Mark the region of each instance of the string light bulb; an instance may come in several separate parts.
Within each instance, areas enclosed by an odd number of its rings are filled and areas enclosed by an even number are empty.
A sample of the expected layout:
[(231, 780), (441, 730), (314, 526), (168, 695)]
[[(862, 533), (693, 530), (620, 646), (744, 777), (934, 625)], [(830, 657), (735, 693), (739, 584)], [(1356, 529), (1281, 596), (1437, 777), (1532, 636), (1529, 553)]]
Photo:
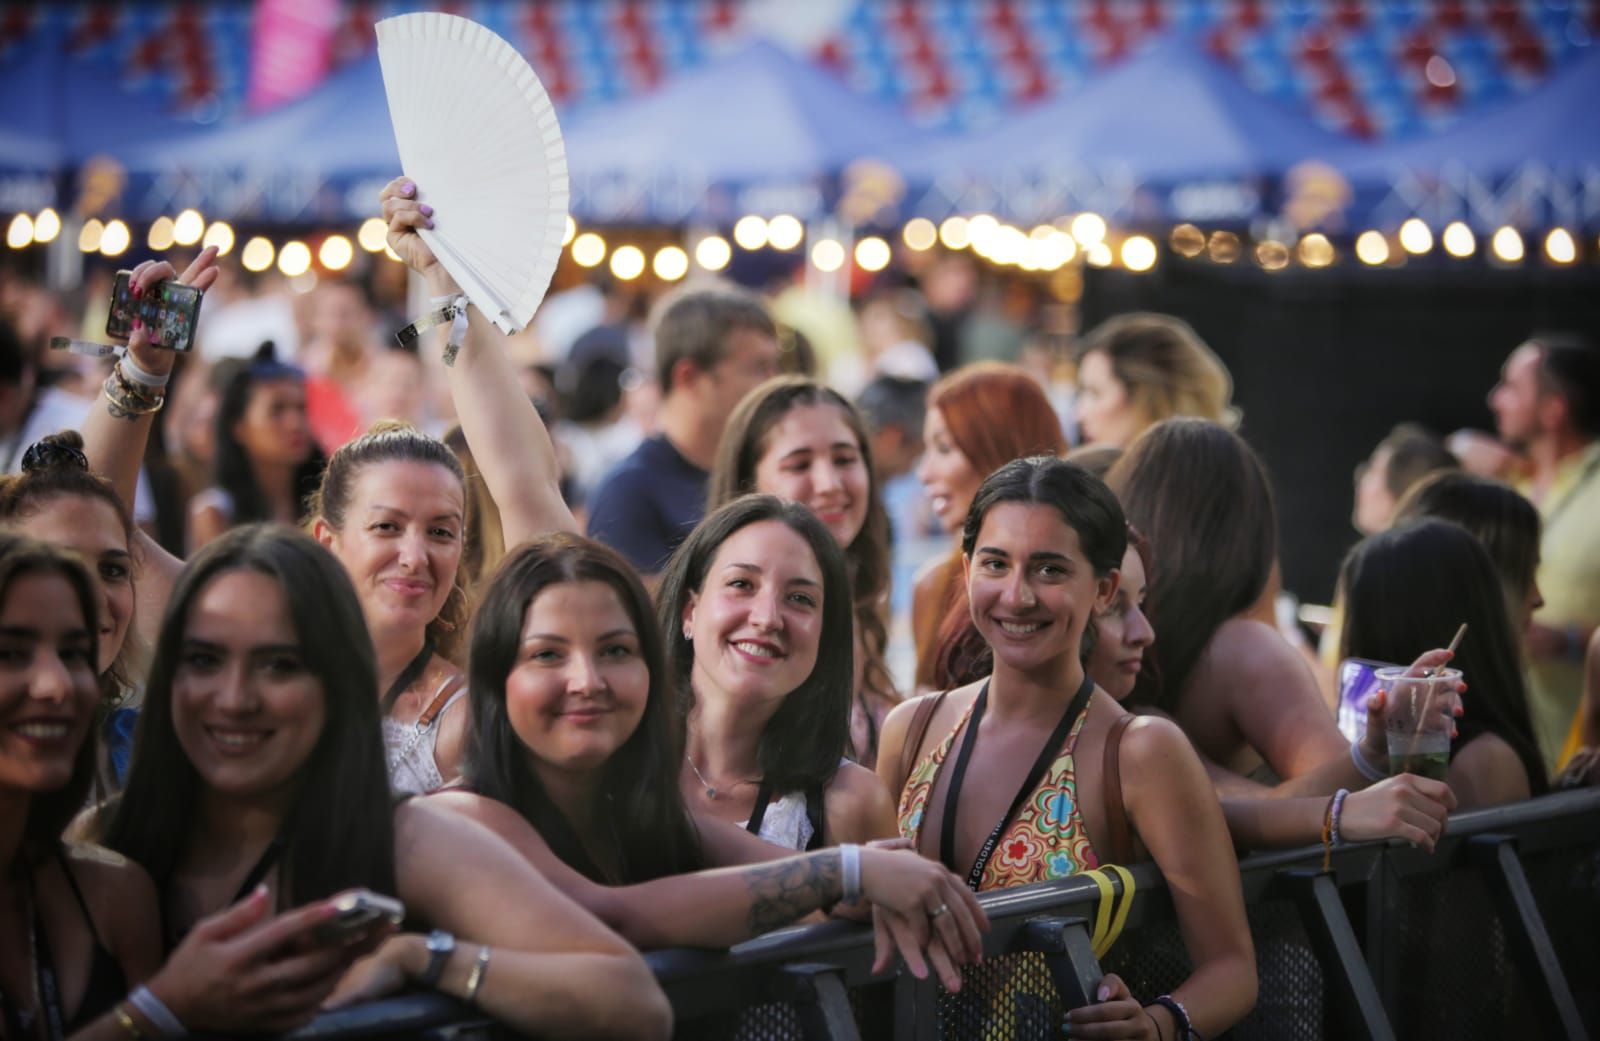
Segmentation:
[(119, 256), (126, 251), (131, 243), (131, 234), (127, 225), (122, 220), (113, 220), (106, 225), (99, 244), (99, 250), (102, 255), (109, 257)]
[(1476, 248), (1476, 238), (1467, 223), (1457, 220), (1447, 225), (1441, 236), (1442, 245), (1446, 252), (1457, 258), (1465, 258), (1472, 255)]
[(205, 229), (204, 219), (198, 211), (191, 208), (183, 210), (173, 222), (173, 239), (179, 245), (187, 247), (195, 244), (200, 241)]
[(232, 228), (227, 222), (217, 221), (212, 223), (206, 232), (202, 240), (202, 245), (206, 247), (216, 247), (219, 256), (228, 255), (231, 251), (235, 243), (235, 234)]
[(734, 225), (733, 238), (740, 248), (749, 251), (755, 251), (767, 246), (769, 239), (768, 222), (758, 215), (748, 215), (743, 217)]
[(1155, 265), (1158, 258), (1158, 251), (1154, 242), (1148, 236), (1136, 235), (1125, 240), (1121, 248), (1121, 256), (1124, 266), (1133, 272), (1142, 273), (1151, 270)]
[(918, 217), (907, 222), (902, 234), (903, 241), (908, 248), (916, 252), (923, 252), (931, 248), (938, 240), (939, 234), (938, 229), (930, 219)]
[(652, 269), (657, 278), (667, 282), (677, 281), (685, 277), (689, 268), (689, 259), (687, 253), (680, 247), (670, 244), (657, 251), (652, 262)]
[(611, 255), (610, 264), (611, 274), (623, 281), (633, 281), (642, 274), (646, 266), (646, 259), (641, 249), (632, 245), (625, 245), (616, 249)]
[(800, 244), (804, 236), (804, 228), (800, 221), (792, 215), (781, 214), (772, 218), (767, 224), (767, 236), (769, 244), (775, 249), (786, 251), (794, 249)]
[(593, 232), (586, 232), (576, 236), (570, 246), (572, 258), (579, 265), (586, 268), (596, 267), (605, 259), (607, 248), (604, 238)]
[(33, 241), (40, 244), (47, 244), (55, 240), (61, 231), (62, 224), (59, 216), (53, 208), (46, 207), (34, 218)]
[(388, 225), (382, 218), (372, 217), (362, 223), (357, 234), (357, 239), (362, 248), (368, 252), (375, 253), (384, 251), (386, 244)]
[(171, 218), (164, 215), (152, 222), (147, 234), (147, 242), (150, 249), (157, 252), (163, 252), (171, 248), (176, 240), (174, 222)]
[(280, 272), (291, 278), (304, 274), (309, 270), (312, 262), (311, 250), (303, 241), (292, 240), (283, 245), (278, 252), (277, 265)]
[(1551, 230), (1545, 238), (1544, 247), (1546, 257), (1552, 262), (1559, 265), (1567, 265), (1573, 263), (1577, 257), (1576, 243), (1570, 232), (1563, 228), (1558, 227)]
[(20, 250), (31, 244), (34, 237), (34, 220), (28, 213), (17, 213), (13, 218), (8, 227), (6, 237), (7, 246), (15, 250)]
[(971, 242), (969, 223), (965, 217), (957, 215), (945, 219), (939, 226), (939, 240), (947, 249), (958, 250), (967, 248)]
[(104, 223), (97, 218), (90, 218), (80, 230), (78, 244), (80, 251), (87, 253), (97, 252), (104, 232)]
[(1381, 233), (1375, 230), (1368, 230), (1359, 235), (1355, 244), (1355, 251), (1358, 257), (1363, 263), (1373, 266), (1381, 265), (1387, 263), (1390, 257), (1390, 249), (1387, 241)]
[(711, 235), (701, 240), (695, 247), (695, 261), (703, 269), (710, 272), (717, 272), (726, 268), (731, 261), (732, 249), (727, 240), (717, 235)]
[(1432, 249), (1434, 241), (1431, 229), (1421, 219), (1413, 217), (1402, 223), (1398, 236), (1401, 246), (1409, 253), (1415, 255), (1425, 254)]
[(318, 261), (326, 270), (339, 271), (348, 267), (354, 258), (354, 248), (350, 240), (345, 235), (331, 235), (322, 242), (318, 251)]
[(1494, 254), (1500, 261), (1510, 264), (1522, 262), (1525, 255), (1525, 245), (1519, 232), (1511, 226), (1501, 226), (1494, 234), (1491, 240), (1491, 248)]
[(829, 273), (839, 270), (843, 265), (845, 258), (845, 251), (843, 245), (835, 239), (825, 238), (816, 242), (811, 249), (811, 261), (816, 268), (825, 273)]
[(260, 273), (271, 266), (275, 257), (274, 245), (266, 238), (258, 236), (248, 240), (241, 252), (241, 263), (248, 271)]

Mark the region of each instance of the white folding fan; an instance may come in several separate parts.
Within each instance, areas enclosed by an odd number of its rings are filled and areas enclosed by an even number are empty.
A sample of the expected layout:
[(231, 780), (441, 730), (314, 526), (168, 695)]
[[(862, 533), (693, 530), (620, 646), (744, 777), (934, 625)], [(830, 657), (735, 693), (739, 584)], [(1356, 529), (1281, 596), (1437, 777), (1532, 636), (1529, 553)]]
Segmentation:
[(419, 199), (433, 206), (436, 229), (421, 229), (420, 235), (475, 306), (508, 334), (526, 327), (544, 295), (561, 254), (570, 191), (564, 144), (551, 101), (531, 67), (509, 43), (483, 26), (459, 16), (430, 12), (391, 17), (375, 23), (379, 55), (390, 113), (403, 172), (418, 185)]

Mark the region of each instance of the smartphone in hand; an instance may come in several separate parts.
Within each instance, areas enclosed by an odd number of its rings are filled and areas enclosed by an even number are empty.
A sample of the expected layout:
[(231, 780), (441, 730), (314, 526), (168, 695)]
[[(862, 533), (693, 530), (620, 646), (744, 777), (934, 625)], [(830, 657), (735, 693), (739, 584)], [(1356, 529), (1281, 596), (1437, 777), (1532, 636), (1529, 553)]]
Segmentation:
[(131, 294), (131, 271), (123, 270), (117, 273), (108, 314), (106, 329), (107, 336), (116, 340), (126, 340), (132, 333), (134, 319), (139, 319), (147, 330), (152, 346), (182, 352), (192, 351), (196, 323), (203, 294), (201, 290), (173, 281), (165, 281), (150, 287), (138, 298)]
[(346, 942), (383, 927), (399, 927), (405, 916), (404, 906), (397, 900), (363, 889), (354, 889), (335, 896), (329, 901), (335, 909), (334, 916), (317, 927), (316, 938), (321, 943)]

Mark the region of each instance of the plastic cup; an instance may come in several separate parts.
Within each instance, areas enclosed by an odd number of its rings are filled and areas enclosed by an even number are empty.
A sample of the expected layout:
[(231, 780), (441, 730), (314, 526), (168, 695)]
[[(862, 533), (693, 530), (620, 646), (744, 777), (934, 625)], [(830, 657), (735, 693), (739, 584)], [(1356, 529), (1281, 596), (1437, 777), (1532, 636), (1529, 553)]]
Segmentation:
[(1391, 776), (1407, 773), (1444, 781), (1448, 771), (1456, 689), (1462, 675), (1459, 669), (1439, 669), (1429, 676), (1410, 675), (1412, 667), (1390, 667), (1377, 670), (1380, 686), (1388, 692), (1385, 716), (1387, 746)]

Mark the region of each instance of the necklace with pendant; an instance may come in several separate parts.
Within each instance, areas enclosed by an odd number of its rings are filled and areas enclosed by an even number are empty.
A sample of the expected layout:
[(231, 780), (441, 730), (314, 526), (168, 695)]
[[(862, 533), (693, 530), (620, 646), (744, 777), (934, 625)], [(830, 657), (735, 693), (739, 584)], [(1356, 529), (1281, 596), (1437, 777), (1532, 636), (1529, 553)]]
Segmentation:
[(709, 783), (696, 764), (691, 756), (686, 753), (685, 758), (694, 773), (704, 788), (706, 795), (709, 800), (716, 800), (721, 794), (717, 788)]

